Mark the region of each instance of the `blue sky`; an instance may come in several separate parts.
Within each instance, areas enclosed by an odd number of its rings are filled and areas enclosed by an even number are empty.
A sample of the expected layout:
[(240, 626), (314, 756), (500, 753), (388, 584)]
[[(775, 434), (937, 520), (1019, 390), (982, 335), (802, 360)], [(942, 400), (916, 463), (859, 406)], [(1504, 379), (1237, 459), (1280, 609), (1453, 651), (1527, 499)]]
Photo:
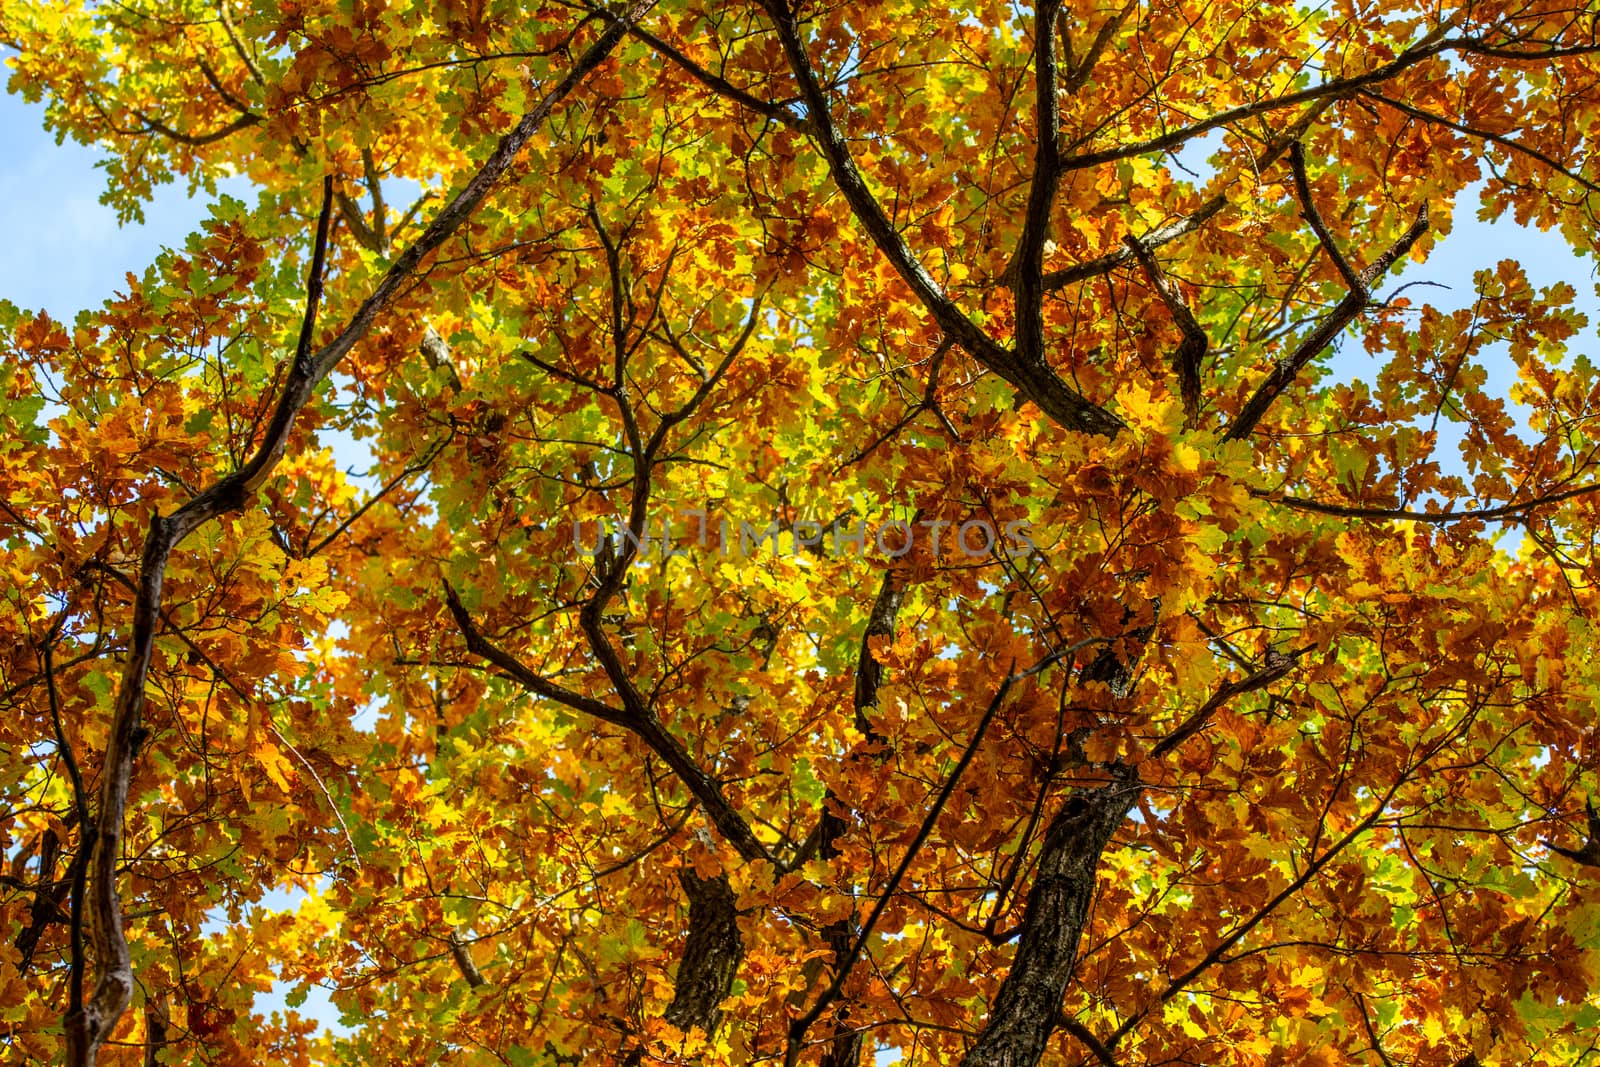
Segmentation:
[(69, 141), (59, 146), (43, 128), (44, 105), (28, 105), (15, 95), (0, 96), (0, 140), (7, 148), (0, 166), (0, 224), (9, 241), (8, 255), (0, 259), (0, 296), (25, 309), (46, 310), (54, 317), (70, 323), (78, 310), (95, 306), (125, 285), (125, 272), (142, 273), (163, 245), (176, 246), (207, 216), (206, 203), (190, 201), (182, 184), (163, 187), (147, 209), (144, 225), (118, 227), (113, 210), (98, 202), (106, 177), (95, 165), (101, 154)]

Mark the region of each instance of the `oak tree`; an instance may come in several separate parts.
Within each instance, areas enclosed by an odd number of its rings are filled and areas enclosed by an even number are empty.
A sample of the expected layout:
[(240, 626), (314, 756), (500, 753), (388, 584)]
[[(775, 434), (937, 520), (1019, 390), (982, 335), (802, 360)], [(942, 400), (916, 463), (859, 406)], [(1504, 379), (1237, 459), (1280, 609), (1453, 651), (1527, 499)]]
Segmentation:
[(1428, 260), (1459, 211), (1512, 216), (1594, 256), (1600, 193), (1600, 16), (1568, 0), (1271, 3), (712, 0), (0, 1), (13, 91), (46, 103), (50, 129), (105, 151), (106, 199), (130, 220), (163, 182), (219, 195), (203, 228), (71, 324), (0, 304), (0, 1044), (9, 1060), (122, 1063), (807, 1063), (1582, 1064), (1596, 1053), (1600, 935), (1595, 828), (1600, 384), (1569, 283), (1536, 288), (1516, 261), (1483, 262), (1465, 309), (1441, 308)]

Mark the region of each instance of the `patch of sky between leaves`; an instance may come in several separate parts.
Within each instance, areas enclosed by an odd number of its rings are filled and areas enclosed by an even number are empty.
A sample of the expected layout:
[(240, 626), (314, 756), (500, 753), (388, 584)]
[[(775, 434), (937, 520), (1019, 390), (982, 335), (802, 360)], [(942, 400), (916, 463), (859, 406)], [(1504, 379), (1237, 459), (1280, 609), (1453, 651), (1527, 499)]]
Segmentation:
[[(1577, 355), (1600, 356), (1600, 291), (1595, 264), (1576, 252), (1559, 233), (1520, 225), (1508, 214), (1492, 218), (1480, 217), (1479, 207), (1485, 183), (1479, 182), (1458, 193), (1451, 232), (1434, 246), (1425, 263), (1404, 260), (1400, 273), (1388, 275), (1374, 294), (1377, 299), (1389, 298), (1405, 285), (1414, 310), (1428, 303), (1445, 314), (1473, 307), (1478, 297), (1474, 273), (1493, 269), (1505, 259), (1518, 262), (1534, 292), (1564, 281), (1576, 291), (1571, 307), (1588, 318), (1586, 326), (1569, 341), (1569, 360)], [(1512, 398), (1512, 387), (1518, 380), (1518, 368), (1510, 353), (1508, 341), (1486, 344), (1474, 358), (1487, 374), (1481, 391), (1504, 401), (1516, 433), (1529, 442), (1537, 438), (1529, 423), (1533, 408)], [(1354, 326), (1341, 337), (1326, 362), (1321, 387), (1374, 381), (1383, 368), (1382, 359), (1366, 353)], [(1444, 472), (1471, 478), (1461, 454), (1466, 425), (1443, 418), (1419, 420), (1418, 425), (1435, 427), (1439, 435), (1434, 455)], [(1499, 536), (1499, 548), (1514, 556), (1523, 537), (1520, 529), (1507, 524)]]
[[(177, 245), (207, 217), (215, 197), (191, 197), (183, 184), (160, 186), (145, 210), (145, 222), (118, 226), (115, 210), (100, 201), (106, 177), (96, 165), (106, 157), (104, 152), (69, 141), (59, 145), (43, 127), (45, 107), (0, 93), (0, 135), (7, 147), (7, 160), (0, 172), (0, 229), (8, 235), (8, 256), (0, 258), (0, 296), (22, 308), (47, 311), (56, 321), (71, 324), (80, 310), (97, 307), (116, 291), (126, 289), (126, 273), (140, 274), (156, 259), (162, 247)], [(218, 182), (219, 195), (249, 196), (251, 186), (243, 178)]]
[[(1402, 287), (1425, 281), (1427, 288), (1412, 288), (1406, 294), (1416, 308), (1427, 302), (1445, 314), (1473, 307), (1478, 296), (1473, 274), (1483, 270), (1493, 271), (1499, 262), (1517, 260), (1535, 292), (1564, 281), (1577, 291), (1571, 307), (1587, 317), (1587, 327), (1571, 342), (1573, 354), (1600, 355), (1593, 343), (1600, 330), (1600, 295), (1595, 264), (1576, 253), (1559, 233), (1520, 225), (1509, 215), (1488, 219), (1478, 217), (1484, 182), (1469, 186), (1458, 195), (1451, 233), (1437, 243), (1424, 263), (1405, 260), (1400, 275), (1390, 275), (1375, 296), (1387, 297)], [(1486, 346), (1478, 358), (1489, 376), (1483, 390), (1505, 400), (1518, 428), (1528, 434), (1527, 417), (1532, 409), (1512, 399), (1509, 391), (1517, 379), (1517, 369), (1504, 342)], [(1370, 378), (1381, 368), (1347, 335), (1326, 365), (1332, 376), (1326, 382), (1353, 382)]]
[[(140, 275), (168, 247), (181, 247), (185, 236), (198, 230), (222, 194), (251, 201), (254, 189), (243, 177), (220, 180), (217, 196), (191, 196), (183, 184), (160, 185), (145, 208), (145, 222), (119, 225), (114, 209), (100, 201), (105, 179), (97, 164), (107, 157), (104, 152), (69, 141), (58, 145), (44, 127), (44, 105), (27, 103), (13, 95), (0, 93), (0, 135), (8, 149), (6, 165), (0, 169), (0, 230), (8, 234), (10, 255), (0, 258), (0, 297), (24, 309), (45, 311), (56, 321), (71, 324), (82, 310), (97, 307), (116, 292), (127, 290), (126, 274)], [(374, 491), (377, 481), (372, 447), (343, 431), (323, 430), (319, 435), (357, 485)], [(385, 197), (407, 205), (422, 193), (415, 182), (384, 182)], [(62, 412), (53, 406), (40, 416), (43, 422)]]
[[(1568, 342), (1571, 354), (1600, 358), (1600, 293), (1596, 264), (1576, 252), (1558, 232), (1520, 225), (1509, 214), (1491, 218), (1479, 217), (1485, 183), (1479, 181), (1457, 195), (1451, 233), (1436, 244), (1425, 262), (1404, 261), (1400, 273), (1385, 278), (1375, 295), (1384, 299), (1404, 287), (1426, 282), (1407, 291), (1414, 309), (1429, 303), (1444, 314), (1473, 307), (1478, 295), (1473, 275), (1480, 270), (1493, 271), (1503, 259), (1518, 261), (1535, 292), (1564, 281), (1577, 291), (1571, 308), (1587, 316), (1587, 327)], [(1533, 409), (1512, 398), (1511, 390), (1519, 375), (1506, 341), (1485, 345), (1475, 359), (1487, 374), (1482, 391), (1502, 399), (1519, 435), (1533, 441), (1529, 418)], [(1374, 381), (1382, 368), (1379, 358), (1367, 354), (1358, 339), (1359, 324), (1341, 337), (1325, 362), (1321, 388)], [(1217, 173), (1208, 160), (1225, 146), (1226, 132), (1220, 128), (1190, 140), (1169, 155), (1169, 162), (1202, 189)], [(1443, 418), (1437, 420), (1438, 442), (1434, 455), (1446, 474), (1469, 475), (1460, 451), (1465, 438), (1465, 425)], [(1515, 556), (1522, 535), (1521, 530), (1507, 525), (1498, 537), (1501, 549)]]
[[(275, 1013), (286, 1018), (288, 1010), (294, 1010), (303, 1018), (316, 1022), (324, 1032), (337, 1036), (350, 1036), (355, 1030), (343, 1022), (341, 1012), (333, 1003), (329, 989), (315, 983), (306, 984), (281, 978), (274, 981), (270, 989), (255, 996), (251, 1011), (269, 1019)], [(311, 893), (297, 886), (278, 886), (267, 890), (251, 907), (262, 909), (269, 913), (296, 913)], [(203, 935), (218, 936), (230, 929), (231, 925), (219, 909), (212, 909), (200, 927)], [(325, 879), (314, 890), (321, 893), (326, 887)], [(278, 974), (278, 967), (274, 963), (273, 972)]]
[[(1479, 206), (1485, 183), (1479, 182), (1462, 191), (1456, 200), (1452, 232), (1436, 244), (1424, 264), (1406, 260), (1399, 275), (1390, 274), (1375, 296), (1389, 296), (1402, 286), (1427, 281), (1427, 288), (1412, 288), (1408, 295), (1416, 308), (1427, 302), (1445, 314), (1472, 307), (1476, 299), (1474, 272), (1493, 269), (1504, 259), (1518, 260), (1535, 291), (1563, 281), (1577, 290), (1572, 309), (1587, 315), (1588, 326), (1572, 343), (1573, 353), (1600, 357), (1600, 347), (1592, 343), (1600, 333), (1600, 293), (1596, 265), (1575, 252), (1559, 233), (1521, 225), (1508, 215), (1487, 219), (1479, 218)], [(1530, 408), (1511, 399), (1510, 392), (1518, 373), (1504, 342), (1486, 347), (1478, 359), (1489, 375), (1484, 390), (1505, 400), (1518, 428), (1526, 431)], [(1208, 160), (1225, 146), (1226, 131), (1219, 129), (1194, 138), (1170, 154), (1170, 162), (1203, 188), (1217, 172)], [(1373, 379), (1381, 367), (1353, 341), (1354, 331), (1345, 335), (1325, 365), (1324, 386)], [(1441, 459), (1451, 458), (1450, 443), (1460, 443), (1460, 427), (1441, 420)]]

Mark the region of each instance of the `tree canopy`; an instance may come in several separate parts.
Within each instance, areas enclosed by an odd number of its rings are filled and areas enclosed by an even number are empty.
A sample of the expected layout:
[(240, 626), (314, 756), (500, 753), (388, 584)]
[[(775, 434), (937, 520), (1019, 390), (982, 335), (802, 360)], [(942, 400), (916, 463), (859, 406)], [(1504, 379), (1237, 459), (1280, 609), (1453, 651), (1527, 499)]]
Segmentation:
[[(13, 91), (46, 103), (50, 129), (106, 151), (106, 199), (131, 220), (161, 183), (227, 189), (201, 230), (72, 324), (0, 303), (0, 1046), (8, 1059), (119, 1064), (959, 1064), (1592, 1064), (1600, 1025), (1600, 754), (1596, 740), (1600, 381), (1571, 283), (1535, 288), (1515, 260), (1483, 261), (1464, 309), (1440, 309), (1428, 259), (1459, 211), (1512, 216), (1594, 257), (1600, 196), (1600, 16), (1569, 0), (931, 2), (367, 0), (0, 0)], [(338, 1026), (299, 1011), (313, 985), (328, 991)]]

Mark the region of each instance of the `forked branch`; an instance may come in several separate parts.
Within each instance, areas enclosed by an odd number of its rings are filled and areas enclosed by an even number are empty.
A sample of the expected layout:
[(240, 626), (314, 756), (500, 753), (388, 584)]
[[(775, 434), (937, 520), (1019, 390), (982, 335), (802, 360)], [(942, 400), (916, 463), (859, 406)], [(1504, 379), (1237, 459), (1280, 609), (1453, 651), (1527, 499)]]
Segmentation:
[(1113, 437), (1122, 427), (1122, 420), (1072, 389), (1044, 360), (1041, 353), (1007, 349), (971, 320), (940, 287), (912, 251), (867, 184), (855, 162), (846, 139), (832, 117), (828, 99), (806, 51), (795, 14), (784, 0), (764, 0), (806, 108), (805, 126), (827, 162), (834, 181), (857, 220), (941, 329), (979, 362), (1011, 384), (1024, 398), (1036, 404), (1046, 416), (1067, 430)]
[(1372, 306), (1371, 286), (1411, 249), (1429, 228), (1428, 210), (1425, 201), (1419, 208), (1411, 226), (1364, 270), (1355, 271), (1336, 248), (1311, 198), (1309, 184), (1305, 178), (1303, 157), (1297, 144), (1291, 156), (1303, 210), (1322, 244), (1349, 286), (1349, 292), (1288, 357), (1280, 359), (1242, 408), (1223, 436), (1228, 440), (1242, 440), (1250, 436), (1275, 399), (1294, 382), (1303, 368), (1321, 353), (1361, 314)]
[(470, 652), (497, 666), (503, 675), (534, 694), (630, 731), (647, 744), (684, 783), (722, 835), (748, 861), (771, 859), (742, 816), (725, 800), (719, 783), (694, 761), (682, 744), (670, 734), (648, 708), (631, 707), (628, 699), (621, 709), (575, 692), (549, 681), (484, 635), (449, 582), (444, 584), (445, 601)]

